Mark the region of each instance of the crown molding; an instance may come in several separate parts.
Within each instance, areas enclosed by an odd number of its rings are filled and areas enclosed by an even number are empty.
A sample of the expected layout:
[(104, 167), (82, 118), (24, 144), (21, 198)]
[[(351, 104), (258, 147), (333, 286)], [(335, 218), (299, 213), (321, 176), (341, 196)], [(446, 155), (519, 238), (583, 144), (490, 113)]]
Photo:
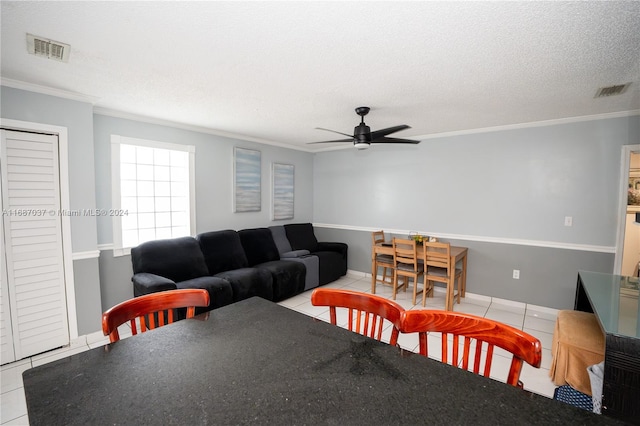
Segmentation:
[(314, 152), (306, 148), (277, 142), (265, 139), (259, 138), (217, 130), (201, 126), (186, 124), (168, 120), (155, 118), (103, 107), (94, 107), (94, 114), (136, 121), (151, 124), (170, 127), (174, 128), (219, 136), (242, 141), (247, 141), (289, 149), (308, 152)]
[(53, 96), (76, 101), (88, 103), (93, 105), (100, 99), (97, 97), (83, 94), (49, 87), (2, 77), (0, 79), (0, 85), (16, 89), (24, 90), (47, 95)]
[[(201, 126), (193, 125), (131, 113), (119, 110), (95, 106), (100, 98), (83, 94), (2, 77), (0, 77), (0, 85), (4, 86), (87, 103), (94, 105), (94, 113), (96, 114), (142, 122), (224, 137), (237, 140), (254, 142), (262, 144), (311, 153), (317, 153), (347, 149), (352, 146), (341, 146), (316, 149), (277, 142), (271, 140), (217, 130)], [(640, 115), (640, 109), (572, 117), (514, 124), (447, 132), (426, 134), (411, 137), (420, 140), (424, 140), (466, 135), (549, 126), (597, 120), (627, 117)]]
[(640, 115), (640, 109), (631, 110), (608, 113), (562, 118), (531, 122), (471, 129), (456, 131), (436, 133), (419, 136), (412, 136), (413, 139), (423, 140), (475, 134), (484, 133), (540, 127), (546, 127), (556, 125), (590, 121), (616, 118), (620, 118)]

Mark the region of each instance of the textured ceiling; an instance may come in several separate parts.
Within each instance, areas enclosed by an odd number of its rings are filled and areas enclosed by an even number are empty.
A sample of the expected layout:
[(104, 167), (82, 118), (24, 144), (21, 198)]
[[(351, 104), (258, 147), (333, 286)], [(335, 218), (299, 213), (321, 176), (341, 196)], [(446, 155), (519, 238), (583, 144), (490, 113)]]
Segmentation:
[[(365, 121), (373, 130), (405, 123), (413, 128), (391, 135), (402, 138), (416, 138), (434, 134), (640, 109), (640, 2), (140, 2), (15, 2), (1, 1), (1, 76), (8, 85), (22, 82), (91, 96), (98, 111), (112, 110), (199, 127), (242, 138), (313, 149), (328, 147), (305, 143), (340, 137), (314, 128), (325, 127), (349, 134), (358, 121), (354, 108), (363, 105), (373, 108)], [(71, 45), (70, 61), (66, 64), (27, 54), (26, 32)], [(624, 95), (593, 99), (598, 87), (634, 82)]]

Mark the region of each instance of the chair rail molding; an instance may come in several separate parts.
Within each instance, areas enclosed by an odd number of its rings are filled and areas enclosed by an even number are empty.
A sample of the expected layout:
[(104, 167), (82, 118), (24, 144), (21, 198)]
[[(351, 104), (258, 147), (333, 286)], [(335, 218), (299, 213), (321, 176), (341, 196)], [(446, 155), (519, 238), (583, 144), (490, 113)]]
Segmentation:
[[(393, 234), (408, 235), (412, 233), (433, 236), (438, 238), (455, 240), (484, 242), (500, 244), (505, 244), (551, 248), (604, 253), (616, 253), (616, 247), (595, 245), (566, 243), (550, 241), (518, 239), (457, 234), (439, 233), (429, 231), (398, 229), (382, 229), (386, 233)], [(345, 225), (318, 223), (313, 223), (313, 226), (321, 228), (340, 229), (353, 231), (370, 232), (378, 231), (382, 228), (364, 227)]]

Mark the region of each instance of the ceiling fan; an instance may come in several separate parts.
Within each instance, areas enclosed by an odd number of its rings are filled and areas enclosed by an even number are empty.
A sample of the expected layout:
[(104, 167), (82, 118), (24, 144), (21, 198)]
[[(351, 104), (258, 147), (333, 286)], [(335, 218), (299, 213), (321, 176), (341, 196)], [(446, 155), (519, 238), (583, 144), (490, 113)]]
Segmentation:
[(354, 128), (354, 133), (351, 135), (329, 129), (321, 128), (315, 128), (340, 134), (349, 137), (345, 139), (315, 142), (309, 144), (325, 143), (348, 142), (352, 142), (355, 148), (360, 150), (367, 149), (373, 143), (388, 143), (411, 144), (417, 144), (421, 141), (386, 137), (388, 135), (411, 127), (407, 125), (400, 125), (371, 132), (370, 127), (364, 123), (364, 118), (370, 111), (370, 107), (358, 107), (354, 110), (361, 118), (360, 124)]

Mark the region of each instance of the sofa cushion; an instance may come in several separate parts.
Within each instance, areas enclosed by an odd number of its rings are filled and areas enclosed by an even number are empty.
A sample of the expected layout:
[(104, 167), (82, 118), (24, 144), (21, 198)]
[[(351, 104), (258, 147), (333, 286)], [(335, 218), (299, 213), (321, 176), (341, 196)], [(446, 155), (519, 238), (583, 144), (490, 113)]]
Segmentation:
[(142, 273), (133, 274), (132, 280), (134, 289), (134, 296), (137, 297), (143, 295), (161, 291), (173, 290), (177, 289), (176, 283), (168, 278), (153, 274), (144, 272)]
[(345, 257), (341, 253), (330, 251), (318, 251), (312, 254), (319, 258), (319, 285), (324, 285), (334, 281), (347, 273), (347, 262)]
[(319, 286), (319, 260), (318, 256), (312, 255), (307, 255), (305, 256), (288, 258), (282, 259), (288, 261), (293, 261), (304, 264), (306, 269), (304, 292)]
[(254, 296), (258, 296), (268, 300), (273, 300), (273, 283), (272, 274), (268, 270), (256, 268), (240, 268), (235, 270), (223, 271), (214, 276), (222, 278), (230, 283), (233, 291), (233, 298), (234, 302), (246, 299)]
[(268, 228), (255, 228), (253, 229), (244, 229), (237, 232), (239, 236), (247, 258), (249, 266), (253, 266), (267, 262), (278, 260), (280, 260), (280, 256), (271, 232)]
[(276, 260), (255, 265), (255, 268), (263, 269), (271, 273), (273, 280), (273, 301), (277, 302), (288, 298), (303, 292), (305, 287), (306, 269), (304, 263), (295, 262), (288, 260)]
[(297, 258), (306, 256), (311, 254), (308, 250), (294, 250), (289, 252), (281, 253), (281, 255), (280, 253), (281, 259), (292, 258)]
[(292, 224), (284, 225), (285, 231), (293, 250), (308, 250), (312, 253), (318, 250), (318, 242), (314, 233), (313, 227), (311, 223), (303, 223), (299, 224)]
[(210, 299), (210, 305), (206, 308), (196, 308), (196, 314), (208, 311), (217, 308), (228, 305), (234, 302), (232, 288), (229, 282), (221, 278), (217, 277), (206, 276), (180, 282), (176, 284), (178, 289), (205, 289), (209, 293)]
[(208, 232), (197, 235), (196, 238), (200, 245), (206, 265), (210, 274), (215, 275), (221, 272), (249, 267), (248, 261), (239, 236), (237, 232), (233, 230), (222, 230), (218, 231)]
[(134, 274), (145, 272), (161, 276), (178, 282), (209, 275), (203, 254), (197, 241), (192, 237), (184, 237), (180, 238), (149, 241), (131, 249), (131, 257)]

